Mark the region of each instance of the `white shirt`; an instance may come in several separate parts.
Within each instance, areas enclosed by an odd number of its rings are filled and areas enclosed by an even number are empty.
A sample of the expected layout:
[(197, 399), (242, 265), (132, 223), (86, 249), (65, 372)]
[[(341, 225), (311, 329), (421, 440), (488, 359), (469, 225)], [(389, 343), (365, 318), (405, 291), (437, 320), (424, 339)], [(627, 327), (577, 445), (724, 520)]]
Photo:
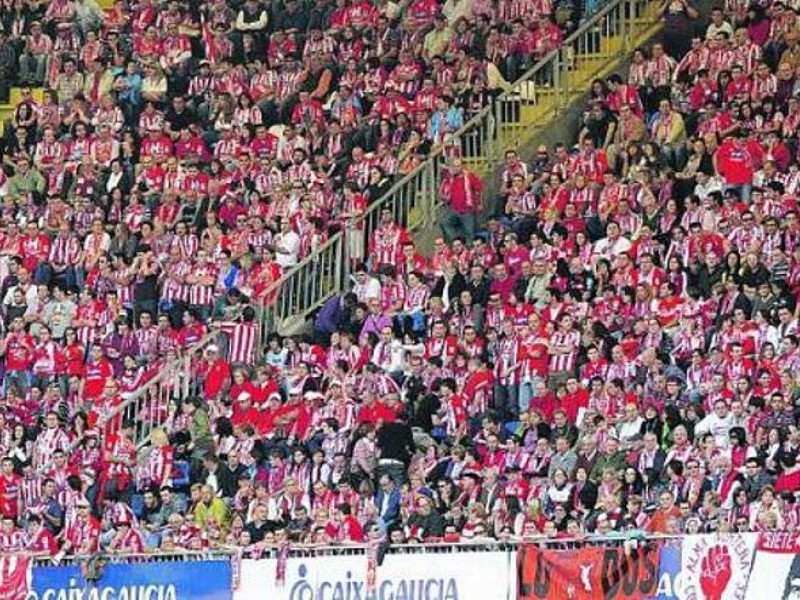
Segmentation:
[(726, 33), (729, 40), (732, 40), (734, 33), (733, 28), (729, 22), (724, 21), (719, 25), (717, 25), (712, 22), (708, 26), (706, 32), (706, 39), (713, 39), (720, 33)]
[(276, 255), (275, 260), (281, 267), (286, 268), (296, 265), (298, 261), (298, 255), (300, 244), (300, 237), (294, 231), (290, 231), (280, 233), (275, 236), (275, 247)]
[(362, 284), (356, 281), (353, 290), (359, 302), (366, 302), (371, 299), (380, 299), (381, 285), (379, 281), (375, 278), (368, 276), (367, 283)]
[(21, 287), (20, 285), (16, 285), (9, 288), (3, 300), (3, 304), (7, 306), (12, 304), (14, 293), (18, 287), (23, 290), (26, 304), (29, 308), (33, 307), (35, 308), (38, 304), (38, 290), (36, 284), (30, 283), (25, 287)]
[(389, 355), (388, 362), (383, 364), (381, 353), (383, 349), (383, 343), (379, 343), (373, 351), (372, 362), (383, 369), (388, 373), (403, 371), (406, 365), (406, 349), (399, 340), (393, 339), (389, 344)]
[(624, 237), (620, 236), (613, 243), (608, 237), (598, 240), (595, 244), (594, 253), (603, 257), (609, 258), (613, 258), (620, 254), (626, 253), (631, 247), (631, 243)]
[(732, 427), (733, 423), (732, 415), (728, 414), (725, 418), (720, 418), (716, 413), (712, 412), (696, 425), (695, 430), (695, 437), (710, 433), (714, 436), (717, 448), (727, 449), (729, 445), (729, 432)]
[(641, 426), (645, 419), (639, 416), (633, 421), (624, 421), (618, 428), (618, 433), (620, 442), (624, 443), (632, 440), (641, 434)]

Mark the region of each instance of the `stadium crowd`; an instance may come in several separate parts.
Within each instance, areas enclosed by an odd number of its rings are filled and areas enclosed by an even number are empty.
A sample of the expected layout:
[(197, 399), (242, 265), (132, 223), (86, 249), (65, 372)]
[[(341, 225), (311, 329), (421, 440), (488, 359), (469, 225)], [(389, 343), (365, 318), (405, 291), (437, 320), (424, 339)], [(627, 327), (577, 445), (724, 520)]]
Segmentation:
[[(621, 534), (632, 530), (665, 533), (797, 529), (800, 524), (798, 292), (800, 288), (797, 139), (800, 113), (800, 58), (797, 12), (782, 2), (753, 5), (730, 0), (702, 26), (698, 9), (688, 0), (665, 1), (663, 40), (635, 51), (627, 75), (595, 80), (578, 142), (539, 147), (532, 157), (509, 150), (497, 186), (487, 186), (456, 157), (441, 183), (443, 236), (426, 258), (388, 210), (367, 240), (359, 215), (433, 147), (459, 142), (449, 134), (597, 8), (563, 2), (384, 1), (181, 4), (119, 1), (103, 15), (90, 3), (17, 1), (0, 4), (0, 85), (47, 86), (40, 104), (28, 88), (4, 134), (0, 254), (2, 395), (0, 410), (0, 550), (60, 555), (240, 547), (257, 554), (284, 542), (325, 545), (383, 538), (392, 543)], [(353, 291), (322, 306), (311, 334), (284, 339), (273, 335), (260, 361), (253, 319), (269, 285), (332, 232), (344, 228), (356, 265)], [(169, 418), (137, 453), (137, 422), (149, 416), (114, 411), (161, 368), (205, 338), (209, 321), (227, 343), (207, 345), (195, 365), (197, 395), (162, 406)]]

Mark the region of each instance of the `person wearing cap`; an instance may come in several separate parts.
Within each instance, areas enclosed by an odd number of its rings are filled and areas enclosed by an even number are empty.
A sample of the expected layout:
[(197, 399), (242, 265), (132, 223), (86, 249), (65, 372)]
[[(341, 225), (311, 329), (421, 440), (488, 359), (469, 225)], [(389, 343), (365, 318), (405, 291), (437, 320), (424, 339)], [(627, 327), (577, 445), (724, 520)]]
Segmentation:
[(90, 504), (85, 498), (81, 497), (75, 504), (77, 513), (74, 519), (65, 531), (64, 537), (59, 555), (77, 555), (86, 556), (94, 554), (99, 550), (99, 542), (101, 530), (100, 523), (96, 517), (92, 514)]
[(113, 554), (142, 554), (145, 550), (145, 539), (142, 533), (131, 521), (130, 515), (122, 514), (115, 521), (115, 531), (112, 538), (104, 550)]
[(461, 473), (460, 482), (461, 492), (456, 499), (455, 502), (461, 506), (466, 508), (478, 501), (481, 496), (482, 490), (482, 477), (479, 472), (471, 468), (467, 468)]
[(153, 123), (147, 127), (147, 137), (142, 140), (140, 149), (141, 157), (151, 157), (155, 163), (160, 164), (166, 162), (168, 158), (172, 156), (174, 152), (172, 141), (169, 136), (164, 133), (161, 124)]

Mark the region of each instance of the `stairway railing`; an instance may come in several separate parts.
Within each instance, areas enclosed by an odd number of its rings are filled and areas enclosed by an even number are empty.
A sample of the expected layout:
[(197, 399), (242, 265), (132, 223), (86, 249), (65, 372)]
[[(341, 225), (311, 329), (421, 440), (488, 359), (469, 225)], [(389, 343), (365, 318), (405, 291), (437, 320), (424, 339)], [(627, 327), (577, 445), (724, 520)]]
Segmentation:
[(123, 401), (110, 413), (103, 425), (107, 433), (117, 434), (124, 420), (132, 419), (135, 423), (133, 440), (139, 448), (149, 441), (150, 435), (154, 429), (161, 427), (172, 417), (170, 404), (174, 403), (178, 407), (188, 398), (199, 394), (202, 383), (197, 377), (197, 365), (206, 349), (209, 345), (218, 343), (219, 332), (211, 331), (196, 344), (185, 350), (174, 360), (166, 363), (155, 376), (134, 392), (123, 397)]
[[(150, 435), (154, 429), (164, 426), (172, 415), (170, 404), (175, 403), (178, 407), (185, 399), (198, 394), (202, 383), (197, 377), (197, 364), (208, 345), (218, 343), (219, 331), (212, 331), (190, 348), (182, 351), (177, 358), (164, 364), (156, 374), (135, 391), (122, 396), (122, 402), (104, 419), (98, 422), (97, 427), (102, 428), (105, 435), (118, 434), (124, 420), (132, 419), (135, 424), (133, 440), (139, 448), (149, 441)], [(77, 438), (64, 450), (68, 457), (83, 442), (83, 438)], [(38, 473), (44, 473), (53, 466), (52, 461), (38, 466)]]
[[(542, 122), (551, 113), (557, 114), (587, 90), (590, 79), (600, 76), (659, 28), (654, 12), (659, 3), (654, 0), (612, 0), (606, 6), (584, 23), (556, 49), (539, 61), (494, 101), (469, 120), (454, 136), (461, 147), (461, 155), (468, 164), (483, 160), (490, 165), (531, 125), (523, 120), (523, 112), (530, 107), (542, 107)], [(267, 289), (263, 297), (272, 299), (260, 310), (259, 327), (262, 351), (269, 333), (290, 329), (300, 324), (328, 299), (348, 290), (352, 267), (347, 246), (349, 240), (344, 232), (337, 232), (325, 245), (290, 269)], [(397, 182), (388, 192), (369, 207), (365, 216), (364, 239), (368, 240), (378, 225), (381, 211), (386, 207), (391, 210), (397, 222), (412, 232), (430, 225), (436, 220), (440, 201), (438, 191), (439, 174), (447, 163), (444, 148), (438, 148), (417, 168)], [(584, 79), (590, 67), (588, 82)]]

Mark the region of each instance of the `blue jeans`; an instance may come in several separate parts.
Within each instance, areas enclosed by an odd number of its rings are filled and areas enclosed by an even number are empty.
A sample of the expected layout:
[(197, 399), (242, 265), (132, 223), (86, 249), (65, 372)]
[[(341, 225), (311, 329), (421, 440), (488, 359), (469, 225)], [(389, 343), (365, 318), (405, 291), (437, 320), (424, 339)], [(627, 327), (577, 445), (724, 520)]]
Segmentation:
[(25, 395), (30, 385), (30, 374), (26, 371), (6, 371), (3, 381), (3, 393), (6, 394), (10, 386), (15, 385), (19, 390), (21, 395)]
[(494, 408), (497, 412), (501, 422), (516, 421), (519, 415), (519, 386), (515, 384), (505, 384), (495, 383), (494, 388)]
[(752, 189), (752, 185), (748, 183), (742, 185), (736, 186), (727, 186), (727, 190), (736, 190), (738, 193), (742, 201), (749, 204)]
[(477, 215), (473, 213), (464, 213), (448, 210), (441, 222), (441, 228), (448, 243), (452, 242), (455, 237), (463, 237), (466, 243), (470, 245), (474, 239), (477, 226)]
[(533, 376), (531, 381), (522, 382), (519, 387), (518, 400), (519, 414), (522, 414), (528, 411), (532, 399), (536, 398), (535, 388), (541, 380), (541, 378), (537, 376)]

